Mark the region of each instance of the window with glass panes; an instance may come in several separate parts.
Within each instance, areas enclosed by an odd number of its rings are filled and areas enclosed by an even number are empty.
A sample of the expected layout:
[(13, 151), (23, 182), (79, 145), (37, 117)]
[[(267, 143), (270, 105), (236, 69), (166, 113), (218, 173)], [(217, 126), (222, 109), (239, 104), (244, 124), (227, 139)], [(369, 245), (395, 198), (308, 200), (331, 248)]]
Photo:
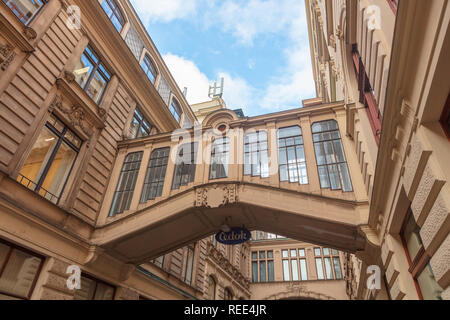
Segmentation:
[(321, 187), (322, 189), (341, 190), (345, 192), (351, 192), (353, 189), (341, 138), (337, 122), (334, 119), (313, 124), (312, 128), (314, 145)]
[(3, 0), (3, 1), (19, 19), (25, 25), (29, 23), (36, 15), (40, 10), (48, 1), (46, 0)]
[(298, 126), (279, 129), (278, 134), (279, 162), (279, 174), (281, 182), (288, 181), (292, 183), (297, 182), (302, 185), (308, 184), (308, 178), (306, 162), (304, 145), (301, 128)]
[(307, 264), (306, 257), (306, 253), (305, 249), (299, 249), (286, 249), (282, 250), (282, 255), (283, 277), (284, 281), (304, 281), (308, 280)]
[(30, 299), (40, 272), (44, 261), (44, 257), (37, 255), (30, 251), (2, 241), (0, 241), (0, 300), (25, 300)]
[(124, 161), (114, 196), (110, 212), (111, 217), (129, 210), (133, 196), (140, 167), (142, 159), (143, 152), (135, 152), (127, 155)]
[(233, 295), (230, 289), (229, 288), (225, 288), (224, 293), (224, 299), (225, 301), (232, 300), (233, 300)]
[(172, 185), (172, 189), (174, 190), (178, 189), (182, 186), (186, 186), (190, 183), (194, 181), (196, 168), (196, 163), (197, 149), (198, 143), (189, 143), (187, 144), (182, 144), (179, 148), (175, 165), (173, 182)]
[(141, 199), (141, 204), (161, 196), (163, 190), (166, 173), (170, 150), (170, 148), (160, 148), (162, 149), (157, 149), (152, 152), (149, 163), (144, 184), (143, 191)]
[(343, 279), (340, 259), (339, 252), (336, 250), (328, 248), (314, 248), (314, 252), (316, 267), (317, 276), (318, 280), (335, 280), (333, 279), (339, 280)]
[(140, 108), (136, 108), (134, 114), (130, 129), (130, 139), (132, 139), (149, 136), (151, 132), (151, 127), (150, 123), (139, 109)]
[(152, 60), (149, 55), (146, 54), (142, 62), (141, 67), (144, 72), (147, 76), (153, 85), (154, 84), (157, 76), (157, 70)]
[(82, 273), (81, 280), (81, 289), (75, 291), (74, 300), (113, 300), (115, 292), (115, 287), (112, 286), (102, 281), (96, 279), (92, 277)]
[(163, 268), (164, 264), (165, 256), (163, 256), (165, 255), (161, 256), (156, 259), (152, 260), (152, 263), (161, 268)]
[(401, 231), (401, 237), (408, 261), (410, 266), (409, 271), (411, 273), (415, 283), (419, 298), (423, 300), (442, 300), (442, 294), (443, 290), (437, 282), (434, 275), (430, 262), (431, 258), (426, 251), (420, 235), (420, 229), (411, 210), (410, 208)]
[(190, 285), (192, 284), (193, 272), (194, 259), (195, 249), (193, 245), (189, 245), (187, 248), (186, 258), (185, 263), (185, 269), (184, 282)]
[(244, 175), (259, 176), (262, 178), (269, 178), (268, 149), (267, 132), (263, 131), (257, 131), (259, 132), (250, 133), (245, 135), (244, 146)]
[(108, 72), (99, 56), (94, 51), (90, 46), (87, 46), (81, 57), (81, 58), (73, 72), (75, 76), (75, 80), (93, 101), (98, 104), (100, 100), (111, 77), (109, 72)]
[(255, 283), (262, 282), (260, 283), (269, 282), (274, 282), (274, 255), (272, 250), (268, 251), (263, 251), (256, 251), (252, 252), (252, 281)]
[(212, 144), (211, 156), (210, 175), (210, 180), (224, 178), (228, 178), (228, 169), (229, 147), (229, 137), (222, 137), (220, 138), (216, 138)]
[(99, 0), (103, 9), (114, 26), (119, 33), (120, 33), (125, 23), (125, 21), (121, 12), (115, 0)]
[(37, 193), (46, 199), (58, 205), (58, 203), (81, 147), (83, 141), (62, 122), (51, 114), (49, 119), (42, 130), (17, 178), (18, 182)]
[(171, 113), (174, 117), (177, 122), (180, 122), (181, 118), (181, 114), (182, 114), (181, 108), (176, 100), (173, 98), (169, 107), (169, 109)]

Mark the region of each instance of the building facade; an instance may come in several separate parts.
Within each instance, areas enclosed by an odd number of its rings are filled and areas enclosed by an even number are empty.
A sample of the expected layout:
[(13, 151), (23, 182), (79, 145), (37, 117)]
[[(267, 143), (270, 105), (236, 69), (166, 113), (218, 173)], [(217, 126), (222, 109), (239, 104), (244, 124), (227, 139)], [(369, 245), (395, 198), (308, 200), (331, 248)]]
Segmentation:
[[(128, 0), (1, 0), (0, 7), (0, 299), (245, 299), (449, 299), (448, 196), (448, 119), (448, 31), (450, 11), (445, 0), (437, 0), (429, 3), (398, 1), (305, 1), (307, 12), (318, 98), (303, 101), (303, 108), (248, 118), (227, 108), (222, 99), (190, 107)], [(225, 226), (244, 226), (254, 232), (253, 241), (229, 247), (216, 242), (213, 236)], [(368, 266), (381, 266), (381, 288), (367, 289)], [(369, 7), (382, 17), (381, 28), (373, 28), (365, 15)], [(268, 239), (266, 231), (288, 237)], [(422, 36), (406, 37), (410, 29)], [(80, 270), (81, 286), (75, 282)]]

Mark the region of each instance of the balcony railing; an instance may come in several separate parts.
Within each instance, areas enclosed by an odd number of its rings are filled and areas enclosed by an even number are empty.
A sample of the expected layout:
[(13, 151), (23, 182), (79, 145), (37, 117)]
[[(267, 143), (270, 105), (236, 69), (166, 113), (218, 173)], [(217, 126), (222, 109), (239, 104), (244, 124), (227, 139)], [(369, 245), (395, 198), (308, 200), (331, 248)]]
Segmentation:
[(59, 201), (59, 197), (53, 194), (44, 188), (42, 187), (38, 187), (38, 185), (34, 182), (21, 174), (19, 174), (17, 181), (24, 186), (38, 194), (44, 198), (57, 205)]

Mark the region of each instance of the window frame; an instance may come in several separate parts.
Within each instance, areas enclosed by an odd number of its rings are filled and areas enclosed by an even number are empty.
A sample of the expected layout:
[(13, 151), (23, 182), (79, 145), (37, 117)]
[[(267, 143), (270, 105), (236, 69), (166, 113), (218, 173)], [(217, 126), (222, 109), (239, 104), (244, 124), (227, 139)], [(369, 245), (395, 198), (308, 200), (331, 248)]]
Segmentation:
[[(244, 159), (243, 170), (244, 176), (259, 177), (262, 179), (266, 179), (270, 177), (269, 171), (269, 154), (268, 139), (268, 135), (266, 130), (257, 130), (257, 131), (244, 134)], [(255, 163), (252, 162), (253, 158), (252, 155), (255, 151), (251, 147), (256, 145), (256, 157), (260, 160)], [(257, 134), (257, 140), (252, 142), (250, 140), (250, 136)], [(267, 166), (267, 176), (263, 175), (263, 166)], [(255, 174), (254, 166), (259, 167), (259, 174)], [(260, 140), (261, 133), (265, 133), (265, 140)], [(266, 164), (264, 165), (263, 153), (266, 152), (265, 158)], [(251, 167), (250, 168), (250, 173), (246, 173), (247, 166)], [(266, 142), (266, 147), (265, 149), (261, 146)], [(249, 163), (247, 163), (247, 154), (249, 157)], [(248, 150), (246, 148), (248, 145)]]
[[(177, 123), (181, 123), (183, 112), (183, 111), (180, 104), (173, 94), (173, 96), (168, 107), (170, 112), (176, 121)], [(176, 114), (177, 116), (174, 115)], [(177, 118), (178, 116), (178, 120)]]
[[(152, 150), (147, 167), (147, 169), (140, 199), (140, 204), (149, 202), (147, 201), (152, 201), (159, 197), (161, 197), (163, 192), (166, 181), (168, 165), (169, 164), (171, 148), (169, 147), (163, 147)], [(158, 194), (158, 190), (155, 197), (156, 198), (149, 198), (151, 189), (151, 185), (155, 182), (151, 181), (147, 182), (147, 177), (151, 174), (150, 169), (155, 170), (155, 168), (161, 168), (165, 166), (164, 180), (157, 180), (157, 186), (159, 189), (159, 185), (162, 184), (161, 193), (162, 194)], [(160, 157), (152, 158), (155, 152), (164, 151), (167, 150), (167, 160), (167, 164), (163, 164), (158, 166), (150, 166), (152, 160), (159, 159), (159, 158), (164, 159), (165, 157)], [(147, 196), (144, 200), (144, 194), (147, 194)], [(149, 191), (146, 191), (146, 187), (147, 187)]]
[(450, 94), (449, 94), (446, 101), (440, 120), (440, 123), (443, 130), (449, 142), (450, 142), (450, 98)]
[(77, 300), (73, 299), (76, 301), (101, 301), (93, 299), (95, 296), (98, 286), (98, 284), (102, 284), (109, 287), (113, 288), (113, 293), (112, 295), (113, 297), (111, 301), (114, 301), (117, 289), (117, 287), (95, 277), (88, 274), (84, 272), (82, 272), (81, 277), (82, 279), (83, 277), (95, 282), (95, 287), (92, 298), (88, 300)]
[[(148, 51), (144, 52), (143, 56), (142, 61), (140, 64), (142, 70), (150, 82), (155, 86), (157, 78), (159, 74), (159, 72), (156, 64)], [(152, 81), (149, 76), (149, 72), (153, 77), (153, 81)], [(148, 70), (149, 71), (145, 71), (143, 67), (145, 65)], [(152, 69), (154, 72), (153, 74), (151, 71)]]
[[(195, 245), (190, 244), (192, 245), (187, 246), (187, 249), (185, 263), (185, 270), (183, 279), (185, 283), (191, 286), (194, 279), (194, 274), (195, 246)], [(190, 278), (188, 282), (187, 276), (188, 274), (188, 268), (190, 264), (191, 266)], [(192, 259), (188, 258), (192, 257)]]
[[(90, 43), (85, 47), (85, 48), (80, 57), (80, 62), (83, 56), (85, 56), (93, 66), (90, 74), (86, 81), (85, 85), (81, 86), (75, 79), (75, 81), (78, 85), (83, 91), (92, 101), (98, 105), (100, 105), (112, 77), (112, 73), (110, 72), (108, 67), (104, 63), (103, 58), (99, 55), (96, 50), (94, 50)], [(98, 71), (103, 78), (106, 79), (106, 84), (102, 93), (97, 102), (88, 94), (88, 89), (97, 71)], [(98, 60), (96, 61), (92, 58), (91, 54)], [(86, 53), (87, 49), (91, 53)], [(102, 66), (104, 70), (99, 67)]]
[[(174, 172), (172, 180), (172, 185), (171, 190), (180, 190), (182, 187), (187, 186), (195, 181), (196, 167), (197, 167), (196, 162), (198, 154), (198, 142), (193, 142), (189, 143), (181, 144), (178, 148), (177, 156), (177, 160), (174, 166)], [(190, 155), (191, 163), (188, 164), (183, 161), (179, 164), (178, 163), (181, 151), (185, 152), (183, 148), (189, 144), (191, 145), (190, 150)], [(178, 188), (175, 184), (177, 178), (178, 180), (177, 174), (177, 170), (181, 171), (179, 177)], [(184, 184), (183, 180), (186, 175), (188, 178), (188, 182)], [(183, 174), (184, 169), (188, 171), (188, 174)], [(182, 160), (185, 156), (183, 153)]]
[[(132, 126), (135, 119), (137, 121), (139, 125), (138, 125), (136, 133), (132, 138), (132, 139), (136, 139), (150, 136), (152, 131), (153, 127), (150, 121), (146, 118), (144, 113), (143, 113), (139, 107), (136, 107), (133, 114), (131, 121), (130, 128), (130, 130)], [(141, 135), (141, 128), (143, 128), (147, 133), (147, 131), (143, 125), (144, 121), (148, 124), (149, 128), (148, 133), (147, 135)], [(143, 119), (139, 119), (140, 116)]]
[[(132, 199), (133, 199), (137, 181), (139, 174), (143, 158), (143, 151), (138, 151), (136, 152), (132, 152), (126, 155), (124, 159), (115, 190), (113, 196), (110, 210), (108, 216), (112, 218), (124, 213), (129, 210), (129, 205), (131, 205)], [(135, 172), (134, 176), (134, 180), (132, 190), (118, 190), (121, 182), (122, 176), (126, 171), (128, 175), (130, 172)], [(117, 209), (115, 204), (119, 193), (131, 193), (129, 200), (129, 204), (122, 211), (118, 212), (113, 212), (113, 209)], [(131, 164), (134, 163), (139, 163), (138, 169), (124, 171), (125, 165), (127, 164)], [(137, 155), (140, 154), (139, 162), (137, 161), (133, 161), (127, 162), (127, 159), (133, 155)], [(122, 195), (121, 204), (119, 208), (123, 206), (123, 197)], [(129, 176), (126, 177), (129, 179)]]
[[(47, 120), (44, 126), (46, 128), (57, 137), (58, 140), (51, 154), (46, 163), (42, 173), (37, 183), (24, 176), (19, 171), (18, 178), (18, 182), (39, 195), (43, 198), (59, 206), (61, 199), (78, 158), (80, 152), (84, 141), (68, 126), (55, 115), (50, 115), (63, 125), (62, 133), (49, 122), (50, 118)], [(53, 194), (49, 191), (41, 187), (45, 181), (57, 154), (63, 142), (73, 150), (76, 154), (75, 158), (74, 158), (63, 185), (59, 196)], [(76, 138), (80, 140), (80, 147), (75, 146), (72, 142), (65, 138), (66, 132), (71, 132)], [(42, 190), (46, 191), (44, 197), (38, 193)], [(27, 185), (22, 184), (24, 178), (28, 181)], [(34, 188), (30, 188), (30, 183), (36, 185)], [(46, 198), (47, 195), (51, 195), (50, 200)], [(52, 201), (54, 197), (57, 199), (56, 203)], [(30, 156), (31, 152), (26, 159)]]
[[(270, 283), (275, 282), (275, 266), (274, 249), (258, 250), (251, 252), (252, 272), (252, 283)], [(264, 263), (265, 277), (264, 281), (261, 280), (261, 270), (262, 263)], [(269, 276), (270, 274), (269, 262), (272, 262), (272, 266), (273, 268), (272, 273), (273, 279), (271, 280)], [(255, 282), (254, 275), (254, 271), (253, 267), (256, 262), (257, 269), (256, 267), (256, 280)], [(256, 252), (256, 259), (253, 257)], [(271, 257), (269, 257), (269, 253), (271, 253)]]
[[(23, 25), (28, 26), (30, 25), (32, 21), (36, 18), (48, 2), (50, 0), (37, 0), (42, 2), (42, 4), (36, 12), (25, 22), (22, 21), (22, 20), (14, 11), (8, 4), (5, 0), (2, 0), (2, 1), (8, 9), (10, 9), (13, 14)], [(19, 1), (21, 0), (17, 0), (15, 1)]]
[[(99, 3), (103, 10), (106, 15), (111, 22), (112, 24), (120, 35), (126, 25), (126, 21), (125, 16), (122, 11), (116, 0), (104, 0), (100, 3), (99, 1)], [(112, 21), (112, 16), (115, 16), (118, 21), (121, 25), (121, 26), (120, 30), (117, 29), (115, 25)], [(111, 11), (111, 16), (109, 16), (103, 7), (103, 3), (107, 3), (108, 6), (112, 12)], [(115, 13), (118, 11), (119, 15)]]
[(1, 238), (0, 239), (0, 243), (9, 247), (9, 251), (6, 259), (3, 265), (0, 265), (0, 280), (5, 270), (12, 253), (15, 250), (21, 251), (32, 256), (41, 260), (40, 264), (36, 273), (36, 275), (29, 290), (28, 294), (26, 298), (5, 292), (0, 289), (0, 294), (21, 300), (30, 300), (33, 294), (36, 287), (37, 282), (40, 278), (44, 263), (46, 261), (46, 257), (40, 254), (34, 252), (28, 249), (9, 242)]
[[(313, 140), (313, 144), (316, 162), (317, 171), (319, 176), (319, 182), (321, 189), (328, 189), (332, 191), (339, 191), (346, 193), (354, 192), (354, 188), (351, 174), (345, 149), (340, 130), (339, 125), (336, 120), (332, 119), (327, 120), (315, 122), (311, 125), (311, 129), (313, 129), (313, 126), (317, 124), (332, 121), (336, 122), (337, 129), (317, 132), (312, 131)], [(330, 164), (329, 165), (325, 159), (325, 164), (319, 164), (317, 151), (316, 148), (316, 144), (322, 144), (326, 142), (331, 142), (331, 146), (333, 150), (333, 155), (336, 156), (337, 155), (334, 144), (335, 141), (339, 141), (342, 147), (343, 157), (344, 155), (345, 161), (343, 162), (335, 162)], [(340, 188), (333, 189), (331, 181), (329, 166), (333, 165), (337, 167), (339, 175), (340, 184)], [(318, 134), (329, 133), (334, 132), (339, 132), (339, 139), (324, 140), (318, 141), (314, 141), (314, 135)], [(351, 190), (345, 191), (343, 182), (344, 182), (339, 165), (343, 165), (341, 164), (345, 164), (347, 168)], [(320, 171), (320, 167), (325, 167), (327, 171), (327, 176), (329, 184), (329, 187), (323, 187), (321, 182)]]
[[(224, 179), (228, 178), (229, 174), (229, 169), (230, 145), (230, 138), (224, 135), (224, 136), (217, 137), (212, 141), (211, 148), (211, 152), (210, 156), (211, 158), (209, 172), (209, 180), (215, 180)], [(228, 168), (224, 169), (224, 170), (226, 174), (225, 176), (217, 176), (213, 178), (212, 177), (212, 173), (213, 167), (214, 165), (218, 165), (218, 163), (213, 163), (213, 159), (216, 159), (216, 155), (220, 154), (221, 158), (226, 156), (226, 167)], [(219, 153), (217, 153), (215, 146), (218, 145), (215, 141), (222, 140), (222, 144), (221, 144), (224, 149)]]

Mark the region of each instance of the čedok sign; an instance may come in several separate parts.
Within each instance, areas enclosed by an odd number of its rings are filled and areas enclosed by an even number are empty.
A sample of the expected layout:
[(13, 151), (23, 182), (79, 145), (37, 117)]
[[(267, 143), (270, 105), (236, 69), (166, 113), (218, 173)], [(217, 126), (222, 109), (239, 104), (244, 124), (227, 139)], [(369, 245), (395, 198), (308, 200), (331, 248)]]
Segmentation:
[(235, 228), (231, 228), (230, 232), (223, 232), (223, 231), (216, 234), (216, 240), (221, 243), (227, 245), (235, 245), (247, 242), (251, 239), (251, 233), (247, 229), (239, 227)]

